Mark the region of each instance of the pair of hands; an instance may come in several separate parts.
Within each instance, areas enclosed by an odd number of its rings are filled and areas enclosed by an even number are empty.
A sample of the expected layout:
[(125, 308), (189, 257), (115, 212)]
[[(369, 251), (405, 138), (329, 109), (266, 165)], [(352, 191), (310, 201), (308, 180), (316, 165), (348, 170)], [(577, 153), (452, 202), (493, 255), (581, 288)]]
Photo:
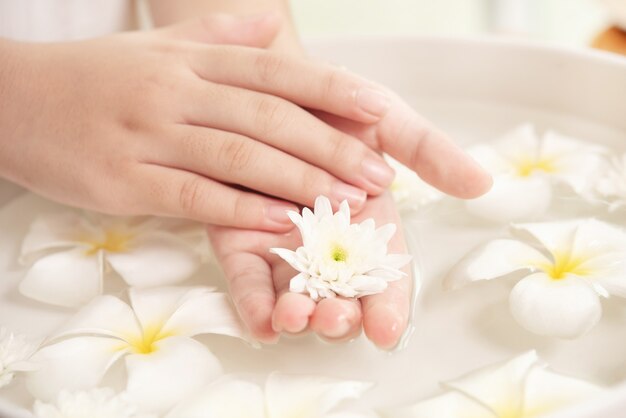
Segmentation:
[[(455, 145), (384, 88), (337, 68), (266, 50), (281, 25), (278, 15), (268, 15), (246, 20), (225, 16), (214, 16), (153, 31), (121, 34), (88, 41), (47, 45), (7, 43), (1, 45), (5, 64), (0, 71), (0, 136), (0, 174), (36, 192), (63, 203), (118, 215), (148, 214), (189, 218), (210, 224), (209, 235), (229, 281), (232, 297), (243, 319), (255, 337), (265, 342), (276, 341), (280, 332), (298, 333), (310, 328), (327, 339), (342, 340), (359, 334), (362, 322), (368, 337), (381, 347), (390, 348), (397, 342), (407, 324), (411, 290), (411, 279), (395, 282), (386, 292), (356, 301), (337, 298), (315, 303), (306, 296), (287, 293), (293, 271), (267, 250), (271, 247), (295, 247), (300, 244), (285, 211), (297, 209), (293, 203), (310, 206), (319, 194), (328, 196), (335, 205), (346, 199), (359, 214), (356, 219), (374, 216), (378, 223), (399, 222), (393, 203), (384, 191), (393, 179), (393, 172), (376, 151), (383, 150), (417, 171), (424, 180), (457, 197), (475, 197), (488, 189), (491, 179)], [(391, 252), (405, 252), (403, 237), (399, 233), (391, 244)]]

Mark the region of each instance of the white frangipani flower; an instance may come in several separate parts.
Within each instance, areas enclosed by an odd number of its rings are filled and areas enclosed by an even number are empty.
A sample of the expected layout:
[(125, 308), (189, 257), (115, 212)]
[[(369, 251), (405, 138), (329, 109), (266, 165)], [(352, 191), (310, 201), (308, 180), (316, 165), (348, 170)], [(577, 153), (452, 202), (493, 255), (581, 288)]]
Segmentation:
[(27, 375), (27, 387), (36, 398), (50, 403), (62, 390), (75, 391), (98, 387), (107, 371), (120, 359), (124, 358), (127, 377), (126, 392), (129, 399), (144, 411), (163, 412), (175, 405), (181, 398), (204, 386), (221, 373), (220, 363), (205, 345), (191, 338), (199, 334), (213, 333), (241, 337), (242, 329), (237, 316), (225, 294), (216, 293), (205, 287), (168, 287), (145, 289), (129, 289), (130, 305), (113, 296), (100, 296), (84, 307), (50, 339), (50, 343), (42, 348), (32, 358), (40, 363), (40, 369)]
[(74, 212), (43, 215), (34, 221), (22, 245), (21, 261), (30, 266), (20, 285), (20, 292), (28, 297), (43, 302), (66, 307), (76, 307), (84, 304), (102, 293), (104, 275), (110, 268), (118, 273), (130, 286), (143, 287), (171, 285), (185, 280), (196, 271), (200, 263), (199, 252), (186, 240), (170, 231), (160, 229), (160, 221), (155, 218), (147, 220), (98, 216), (91, 219)]
[(4, 327), (0, 327), (0, 388), (4, 387), (11, 383), (16, 372), (23, 372), (33, 370), (37, 367), (30, 359), (36, 349), (36, 345), (28, 341), (24, 335), (16, 335)]
[(62, 391), (59, 395), (54, 403), (46, 403), (36, 400), (33, 411), (37, 418), (157, 418), (156, 415), (140, 414), (137, 407), (130, 403), (124, 394), (116, 394), (111, 388), (100, 388), (87, 391), (72, 392)]
[(610, 212), (626, 206), (626, 153), (620, 157), (614, 157), (605, 163), (605, 170), (600, 178), (595, 184), (593, 200), (601, 200), (608, 203)]
[(165, 416), (165, 418), (202, 418), (211, 417), (228, 418), (232, 417), (251, 418), (365, 418), (368, 414), (345, 410), (336, 410), (341, 401), (358, 398), (373, 385), (356, 381), (345, 381), (319, 377), (290, 376), (272, 372), (268, 377), (264, 389), (253, 383), (228, 377), (220, 379), (181, 403)]
[(385, 158), (388, 163), (395, 171), (396, 175), (390, 189), (395, 202), (399, 210), (404, 211), (411, 211), (441, 200), (445, 195), (439, 190), (425, 182), (412, 170), (390, 157), (386, 155)]
[(407, 275), (399, 269), (411, 261), (411, 256), (404, 254), (387, 254), (387, 244), (396, 231), (396, 224), (388, 224), (376, 229), (374, 219), (368, 219), (358, 224), (350, 224), (350, 210), (346, 201), (342, 203), (338, 212), (333, 213), (330, 201), (325, 197), (321, 196), (316, 199), (314, 213), (306, 207), (301, 215), (296, 212), (289, 212), (290, 218), (300, 231), (304, 244), (295, 251), (272, 247), (271, 251), (287, 261), (292, 267), (300, 272), (290, 281), (290, 291), (300, 293), (308, 292), (313, 300), (338, 296), (347, 297), (360, 297), (382, 292), (387, 288), (389, 282)]
[(600, 173), (604, 155), (607, 151), (604, 147), (561, 135), (551, 131), (544, 134), (542, 138), (538, 137), (532, 125), (524, 125), (509, 133), (493, 144), (480, 144), (469, 149), (469, 153), (493, 175), (494, 183), (492, 189), (485, 195), (465, 202), (467, 209), (474, 215), (494, 222), (507, 222), (533, 219), (547, 211), (550, 206), (555, 186), (564, 185), (577, 194), (587, 194), (591, 189)]
[(383, 411), (383, 418), (537, 418), (578, 403), (599, 393), (603, 389), (587, 382), (558, 374), (546, 369), (546, 365), (538, 359), (535, 351), (531, 351), (509, 361), (484, 368), (470, 373), (458, 379), (442, 384), (443, 388), (447, 390), (444, 394), (419, 402), (412, 406)]
[(511, 312), (515, 318), (523, 327), (536, 334), (566, 338), (575, 338), (589, 331), (600, 319), (602, 312), (600, 296), (607, 297), (611, 294), (626, 298), (626, 234), (621, 228), (593, 219), (513, 225), (512, 232), (520, 239), (497, 239), (480, 246), (472, 251), (452, 269), (444, 283), (447, 288), (456, 288), (477, 280), (488, 280), (506, 277), (514, 273), (526, 275), (513, 288), (509, 300)]

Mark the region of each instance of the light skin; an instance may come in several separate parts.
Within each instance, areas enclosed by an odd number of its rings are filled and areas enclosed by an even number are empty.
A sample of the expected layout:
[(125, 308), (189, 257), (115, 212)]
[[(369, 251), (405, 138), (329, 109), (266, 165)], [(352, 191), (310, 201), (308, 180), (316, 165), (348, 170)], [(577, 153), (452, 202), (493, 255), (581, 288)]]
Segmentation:
[[(362, 324), (369, 338), (383, 348), (393, 347), (407, 324), (411, 280), (397, 281), (385, 293), (358, 300), (333, 299), (315, 304), (305, 296), (286, 293), (286, 284), (294, 272), (267, 253), (270, 246), (292, 247), (298, 244), (285, 211), (312, 204), (317, 195), (328, 195), (335, 207), (346, 198), (359, 217), (373, 217), (380, 223), (399, 220), (386, 190), (394, 175), (377, 152), (383, 150), (416, 170), (425, 180), (453, 195), (466, 198), (480, 195), (490, 187), (490, 177), (449, 140), (385, 88), (345, 71), (298, 56), (299, 47), (283, 3), (265, 2), (216, 1), (210, 4), (227, 13), (247, 3), (282, 11), (245, 19), (222, 15), (211, 15), (151, 31), (119, 34), (86, 41), (51, 44), (27, 44), (0, 39), (0, 175), (58, 202), (117, 215), (154, 215), (183, 217), (211, 224), (209, 235), (230, 282), (233, 299), (254, 337), (273, 343), (281, 332), (299, 333), (311, 329), (327, 339), (345, 340), (359, 333)], [(180, 11), (193, 12), (200, 2), (179, 1)], [(155, 1), (152, 9), (177, 21), (185, 16), (168, 13)], [(405, 252), (403, 237), (397, 235), (391, 245), (395, 252)]]

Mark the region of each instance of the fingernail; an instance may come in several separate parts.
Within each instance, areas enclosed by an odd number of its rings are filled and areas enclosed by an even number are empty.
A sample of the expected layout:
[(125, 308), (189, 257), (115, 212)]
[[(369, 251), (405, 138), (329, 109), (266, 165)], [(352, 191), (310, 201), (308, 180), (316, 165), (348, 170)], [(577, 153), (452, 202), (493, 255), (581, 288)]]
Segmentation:
[(336, 325), (332, 328), (324, 330), (323, 333), (324, 336), (330, 338), (339, 338), (343, 337), (350, 331), (351, 325), (346, 316), (343, 316), (339, 318), (338, 317)]
[(345, 200), (346, 200), (351, 208), (360, 208), (365, 202), (367, 195), (365, 191), (343, 183), (336, 183), (332, 191), (332, 196), (336, 201), (340, 203)]
[(268, 219), (274, 222), (281, 224), (287, 224), (292, 223), (287, 213), (289, 211), (298, 211), (296, 207), (292, 206), (282, 205), (272, 205), (267, 208), (266, 214)]
[(371, 182), (381, 187), (385, 188), (391, 185), (395, 177), (395, 173), (393, 169), (388, 166), (382, 159), (377, 159), (370, 158), (363, 160), (362, 165), (363, 175)]
[(367, 87), (363, 87), (356, 93), (356, 103), (365, 112), (377, 117), (382, 117), (389, 109), (391, 105), (391, 102), (388, 96), (384, 93), (375, 89)]

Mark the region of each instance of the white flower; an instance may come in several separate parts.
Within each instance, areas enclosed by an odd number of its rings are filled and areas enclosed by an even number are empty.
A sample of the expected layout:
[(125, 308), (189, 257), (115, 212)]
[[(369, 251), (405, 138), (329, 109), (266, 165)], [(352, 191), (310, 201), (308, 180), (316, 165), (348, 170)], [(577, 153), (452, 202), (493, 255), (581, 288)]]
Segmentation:
[(160, 221), (156, 219), (147, 220), (116, 218), (100, 216), (92, 220), (73, 212), (43, 215), (35, 220), (23, 242), (21, 254), (23, 263), (31, 265), (20, 285), (21, 293), (35, 300), (61, 306), (72, 307), (81, 306), (102, 293), (104, 275), (110, 268), (119, 274), (129, 285), (137, 287), (160, 286), (178, 283), (192, 275), (200, 264), (199, 254), (185, 239), (169, 231), (160, 229)]
[(383, 413), (383, 418), (458, 418), (462, 417), (481, 418), (537, 418), (580, 402), (600, 392), (600, 388), (587, 382), (557, 374), (546, 369), (546, 365), (537, 358), (536, 352), (531, 351), (506, 362), (487, 367), (470, 373), (456, 380), (444, 383), (443, 387), (447, 390), (444, 394), (420, 402), (412, 406), (390, 410)]
[(626, 205), (626, 153), (620, 157), (614, 157), (607, 162), (605, 171), (600, 179), (595, 183), (594, 195), (591, 200), (602, 200), (608, 203), (610, 211), (614, 211)]
[(511, 230), (519, 239), (497, 239), (476, 248), (451, 270), (444, 283), (447, 288), (457, 288), (469, 282), (507, 277), (513, 273), (526, 275), (513, 288), (509, 301), (512, 314), (523, 327), (536, 334), (569, 338), (581, 336), (593, 327), (600, 319), (602, 311), (599, 296), (607, 297), (611, 294), (626, 298), (626, 234), (622, 229), (594, 219), (514, 225)]
[(504, 222), (534, 219), (547, 211), (550, 206), (555, 186), (564, 185), (577, 194), (587, 194), (599, 175), (603, 160), (602, 155), (608, 151), (600, 146), (564, 136), (553, 132), (547, 132), (540, 140), (531, 125), (523, 125), (503, 137), (492, 145), (482, 144), (469, 149), (469, 153), (493, 175), (494, 183), (492, 189), (481, 197), (466, 201), (466, 207), (471, 213), (479, 217), (496, 222)]
[(50, 343), (42, 348), (32, 358), (40, 363), (40, 369), (27, 375), (27, 387), (36, 398), (50, 402), (63, 390), (74, 391), (90, 389), (99, 386), (106, 373), (114, 363), (124, 358), (127, 377), (126, 392), (129, 399), (145, 411), (161, 412), (170, 408), (184, 396), (204, 386), (221, 372), (220, 362), (205, 346), (191, 337), (199, 334), (212, 333), (241, 337), (242, 331), (239, 321), (226, 296), (203, 287), (188, 288), (178, 287), (145, 289), (129, 289), (130, 305), (115, 297), (106, 295), (95, 299), (83, 308), (50, 339)]
[(399, 210), (404, 211), (411, 211), (441, 200), (445, 195), (440, 191), (427, 183), (420, 178), (417, 173), (390, 157), (386, 155), (385, 158), (390, 166), (395, 170), (396, 175), (390, 189)]
[(32, 370), (36, 368), (36, 364), (30, 361), (31, 356), (36, 351), (36, 346), (28, 341), (24, 335), (17, 335), (0, 326), (0, 388), (4, 387), (11, 383), (16, 372), (22, 372)]
[(220, 379), (174, 408), (165, 418), (204, 418), (209, 417), (224, 418), (228, 417), (265, 418), (366, 418), (365, 414), (343, 410), (337, 411), (336, 407), (344, 400), (359, 398), (363, 393), (370, 388), (372, 384), (355, 381), (346, 381), (317, 377), (290, 376), (272, 372), (267, 379), (264, 390), (255, 384), (246, 381), (229, 378)]
[(100, 388), (87, 391), (72, 392), (62, 391), (57, 398), (54, 404), (36, 401), (33, 409), (36, 418), (156, 418), (156, 415), (143, 415), (138, 412), (138, 408), (130, 403), (124, 394), (116, 394), (111, 388)]
[(395, 224), (388, 224), (376, 229), (374, 219), (368, 219), (359, 224), (350, 224), (350, 212), (347, 202), (342, 203), (338, 212), (333, 214), (330, 202), (326, 197), (321, 196), (316, 199), (314, 213), (309, 208), (304, 208), (302, 216), (295, 212), (289, 212), (289, 216), (301, 233), (303, 245), (295, 251), (274, 247), (270, 251), (281, 257), (300, 273), (290, 280), (290, 291), (300, 293), (308, 292), (313, 300), (337, 296), (360, 297), (382, 292), (386, 289), (388, 282), (400, 279), (407, 274), (399, 270), (411, 260), (411, 256), (403, 254), (387, 254), (387, 244), (396, 231)]

